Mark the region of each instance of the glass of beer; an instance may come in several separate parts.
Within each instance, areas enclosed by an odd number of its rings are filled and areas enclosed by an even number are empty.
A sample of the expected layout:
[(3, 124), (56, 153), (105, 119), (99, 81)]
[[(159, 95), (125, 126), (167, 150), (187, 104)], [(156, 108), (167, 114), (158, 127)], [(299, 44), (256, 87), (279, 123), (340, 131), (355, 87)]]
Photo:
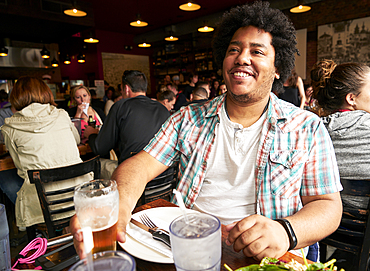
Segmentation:
[(91, 227), (93, 234), (94, 247), (92, 253), (102, 252), (103, 251), (116, 250), (116, 245), (117, 225), (119, 209), (119, 195), (116, 182), (113, 180), (107, 180), (99, 179), (83, 183), (75, 188), (74, 199), (75, 208), (77, 217), (82, 228), (87, 227)]

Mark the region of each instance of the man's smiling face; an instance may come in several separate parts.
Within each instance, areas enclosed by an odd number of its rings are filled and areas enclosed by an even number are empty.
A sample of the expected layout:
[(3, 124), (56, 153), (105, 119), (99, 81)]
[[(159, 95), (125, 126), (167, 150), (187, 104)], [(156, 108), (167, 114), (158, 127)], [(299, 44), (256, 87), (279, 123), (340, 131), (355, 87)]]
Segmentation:
[(269, 96), (274, 79), (280, 77), (274, 65), (275, 57), (275, 52), (274, 48), (271, 44), (272, 39), (271, 34), (252, 26), (248, 26), (237, 29), (229, 44), (223, 64), (223, 74), (230, 98), (236, 102), (249, 104), (258, 102)]

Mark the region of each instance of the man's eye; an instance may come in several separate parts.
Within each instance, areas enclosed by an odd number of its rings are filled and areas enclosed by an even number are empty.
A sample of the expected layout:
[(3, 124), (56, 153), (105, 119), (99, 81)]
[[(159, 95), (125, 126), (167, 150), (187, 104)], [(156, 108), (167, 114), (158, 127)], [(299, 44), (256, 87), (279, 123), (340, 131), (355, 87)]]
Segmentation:
[(229, 52), (237, 52), (239, 50), (236, 48), (231, 48), (230, 47)]

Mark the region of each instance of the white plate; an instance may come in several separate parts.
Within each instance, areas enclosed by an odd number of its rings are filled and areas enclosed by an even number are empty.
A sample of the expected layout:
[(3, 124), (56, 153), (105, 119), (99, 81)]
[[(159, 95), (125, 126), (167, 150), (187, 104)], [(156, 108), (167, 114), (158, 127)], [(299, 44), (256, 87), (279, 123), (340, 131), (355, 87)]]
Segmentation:
[[(173, 263), (173, 259), (162, 254), (142, 244), (134, 239), (128, 235), (126, 235), (126, 243), (119, 243), (122, 248), (127, 252), (133, 256), (138, 258), (144, 260), (157, 263), (166, 263), (170, 264)], [(137, 217), (145, 213), (150, 217), (156, 217), (163, 221), (168, 223), (168, 225), (176, 218), (182, 215), (182, 210), (178, 207), (160, 207), (156, 208), (153, 208), (141, 211), (133, 215), (133, 218)], [(187, 212), (196, 212), (191, 210), (187, 210)]]

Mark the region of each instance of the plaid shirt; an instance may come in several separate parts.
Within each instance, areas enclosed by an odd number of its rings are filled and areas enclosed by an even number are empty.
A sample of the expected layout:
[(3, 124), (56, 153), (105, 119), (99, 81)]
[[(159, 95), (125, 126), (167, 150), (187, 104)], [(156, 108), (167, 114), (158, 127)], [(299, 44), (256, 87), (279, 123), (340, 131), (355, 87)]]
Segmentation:
[[(263, 124), (261, 138), (258, 148), (255, 173), (257, 208), (257, 213), (273, 219), (292, 215), (302, 208), (301, 196), (308, 196), (319, 195), (337, 192), (342, 189), (339, 179), (339, 173), (331, 140), (326, 129), (319, 118), (312, 113), (305, 111), (276, 98), (275, 94), (271, 94), (267, 117)], [(144, 149), (148, 153), (165, 165), (169, 166), (178, 159), (180, 163), (180, 180), (177, 190), (181, 192), (186, 206), (191, 209), (200, 191), (207, 169), (207, 160), (214, 142), (216, 125), (219, 121), (219, 114), (226, 96), (221, 96), (210, 101), (203, 105), (193, 105), (182, 108), (170, 117), (163, 125), (161, 129)]]

